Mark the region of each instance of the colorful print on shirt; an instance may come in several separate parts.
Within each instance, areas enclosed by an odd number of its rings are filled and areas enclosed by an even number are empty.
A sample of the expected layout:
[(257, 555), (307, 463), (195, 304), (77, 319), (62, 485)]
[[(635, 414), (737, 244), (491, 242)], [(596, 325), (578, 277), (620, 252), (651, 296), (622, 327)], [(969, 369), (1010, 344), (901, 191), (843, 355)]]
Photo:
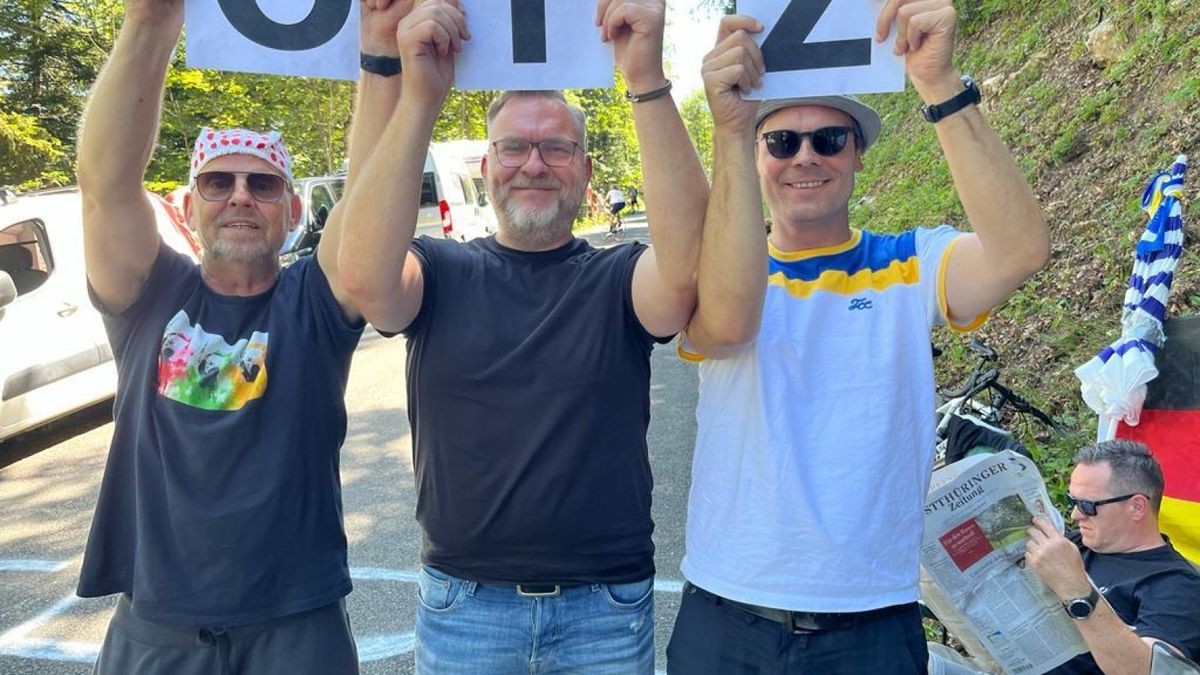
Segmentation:
[(230, 346), (221, 336), (207, 333), (199, 323), (193, 326), (187, 313), (181, 309), (168, 323), (163, 338), (159, 361), (158, 392), (163, 397), (194, 407), (210, 410), (238, 410), (264, 394), (267, 384), (266, 358), (269, 334), (257, 331)]

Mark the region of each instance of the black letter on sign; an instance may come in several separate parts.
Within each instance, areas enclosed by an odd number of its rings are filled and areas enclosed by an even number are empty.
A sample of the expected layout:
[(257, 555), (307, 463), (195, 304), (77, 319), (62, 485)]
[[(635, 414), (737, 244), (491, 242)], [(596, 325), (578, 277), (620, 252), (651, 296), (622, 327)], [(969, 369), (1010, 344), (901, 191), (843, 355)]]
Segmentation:
[(221, 8), (235, 29), (254, 42), (273, 49), (289, 51), (301, 51), (316, 48), (331, 40), (345, 26), (352, 4), (352, 0), (315, 0), (313, 8), (305, 19), (295, 24), (279, 24), (263, 13), (256, 0), (218, 0)]
[(546, 63), (546, 35), (545, 0), (511, 0), (512, 14), (513, 49), (514, 63)]
[(870, 65), (871, 61), (871, 38), (809, 43), (805, 40), (833, 0), (792, 0), (760, 47), (768, 72), (779, 72)]

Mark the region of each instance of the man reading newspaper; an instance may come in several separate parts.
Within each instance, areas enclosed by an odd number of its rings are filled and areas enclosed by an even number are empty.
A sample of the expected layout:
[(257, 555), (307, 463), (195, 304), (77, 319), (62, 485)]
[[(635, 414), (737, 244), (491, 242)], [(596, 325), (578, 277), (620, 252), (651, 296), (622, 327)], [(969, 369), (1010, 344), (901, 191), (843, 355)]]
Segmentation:
[[(1035, 516), (1025, 544), (1024, 564), (1054, 593), (1086, 644), (1088, 651), (1049, 671), (1053, 675), (1149, 673), (1153, 644), (1161, 642), (1190, 659), (1200, 655), (1200, 574), (1158, 530), (1158, 515), (1164, 483), (1161, 467), (1145, 445), (1117, 439), (1086, 447), (1077, 454), (1067, 494), (1078, 529), (1064, 536), (1047, 517)], [(930, 673), (951, 675), (977, 671), (962, 662), (950, 662), (940, 652), (930, 657)]]

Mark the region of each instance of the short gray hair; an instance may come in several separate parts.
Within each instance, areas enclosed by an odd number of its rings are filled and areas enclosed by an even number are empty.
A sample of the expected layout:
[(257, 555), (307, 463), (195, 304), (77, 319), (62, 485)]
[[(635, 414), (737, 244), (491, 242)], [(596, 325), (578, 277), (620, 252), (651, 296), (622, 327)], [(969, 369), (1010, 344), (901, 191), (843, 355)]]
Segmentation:
[(491, 141), (491, 126), (503, 107), (510, 101), (516, 98), (539, 98), (548, 99), (560, 102), (570, 113), (578, 128), (583, 152), (587, 152), (586, 114), (583, 110), (569, 102), (560, 90), (507, 90), (491, 104), (487, 113), (488, 136)]
[(1138, 442), (1122, 439), (1101, 442), (1085, 447), (1078, 451), (1074, 459), (1076, 464), (1093, 465), (1106, 462), (1111, 470), (1109, 489), (1117, 496), (1136, 493), (1146, 495), (1150, 500), (1154, 512), (1158, 513), (1161, 506), (1164, 484), (1162, 468), (1147, 446)]

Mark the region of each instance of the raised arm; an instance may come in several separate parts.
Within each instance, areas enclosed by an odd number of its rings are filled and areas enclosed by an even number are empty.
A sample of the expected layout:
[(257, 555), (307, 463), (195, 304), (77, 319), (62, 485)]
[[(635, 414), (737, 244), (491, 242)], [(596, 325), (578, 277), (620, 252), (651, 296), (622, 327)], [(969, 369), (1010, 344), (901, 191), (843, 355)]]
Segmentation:
[[(349, 140), (349, 172), (347, 177), (346, 194), (352, 189), (354, 181), (368, 158), (379, 144), (384, 129), (394, 110), (401, 92), (401, 81), (399, 75), (385, 76), (363, 70), (360, 74), (354, 117)], [(360, 0), (361, 27), (360, 34), (360, 50), (364, 55), (398, 58), (397, 31), (399, 21), (411, 11), (414, 0)], [(338, 266), (338, 258), (342, 237), (342, 218), (330, 216), (322, 233), (322, 242), (316, 253), (319, 263), (329, 282), (334, 295), (348, 317), (355, 319), (361, 315), (344, 288)], [(333, 213), (342, 208), (340, 201)]]
[[(960, 200), (973, 230), (954, 246), (944, 280), (951, 321), (966, 322), (1000, 303), (1049, 261), (1049, 234), (1043, 214), (1011, 154), (974, 104), (934, 124)], [(897, 32), (896, 53), (905, 55), (908, 77), (925, 103), (939, 104), (963, 90), (961, 79), (951, 62), (957, 16), (951, 0), (889, 0), (879, 16), (875, 39), (884, 40), (894, 23)]]
[[(696, 271), (704, 213), (708, 197), (708, 182), (677, 108), (669, 94), (632, 104), (644, 176), (644, 200), (653, 247), (642, 255), (635, 268), (632, 291), (634, 309), (641, 323), (652, 335), (669, 336), (683, 329), (696, 304)], [(617, 64), (625, 78), (631, 94), (644, 94), (666, 85), (662, 59), (665, 0), (599, 0), (596, 23), (601, 26), (603, 39), (614, 43)]]
[(762, 25), (748, 16), (724, 16), (720, 25), (717, 46), (705, 57), (702, 69), (707, 98), (714, 123), (713, 150), (713, 187), (705, 220), (698, 275), (699, 302), (686, 331), (690, 347), (710, 359), (730, 356), (756, 337), (760, 324), (767, 277), (767, 245), (755, 158), (755, 121), (757, 102), (743, 100), (739, 93), (759, 85), (764, 69), (761, 52), (750, 34), (761, 31)]
[(144, 193), (143, 177), (155, 145), (166, 72), (183, 25), (183, 0), (126, 0), (124, 24), (112, 51), (93, 88), (83, 116), (78, 143), (77, 176), (83, 199), (84, 246), (87, 276), (100, 302), (110, 312), (120, 312), (135, 301), (156, 259), (159, 242), (154, 212)]
[(404, 95), (392, 111), (377, 145), (387, 151), (370, 153), (335, 213), (343, 230), (338, 261), (341, 281), (349, 298), (367, 320), (383, 331), (400, 331), (407, 327), (420, 309), (423, 287), (420, 265), (408, 251), (415, 231), (424, 163), (436, 118), (453, 81), (454, 58), (469, 35), (458, 0), (427, 0), (416, 7), (399, 23), (398, 48), (403, 63), (402, 84)]

